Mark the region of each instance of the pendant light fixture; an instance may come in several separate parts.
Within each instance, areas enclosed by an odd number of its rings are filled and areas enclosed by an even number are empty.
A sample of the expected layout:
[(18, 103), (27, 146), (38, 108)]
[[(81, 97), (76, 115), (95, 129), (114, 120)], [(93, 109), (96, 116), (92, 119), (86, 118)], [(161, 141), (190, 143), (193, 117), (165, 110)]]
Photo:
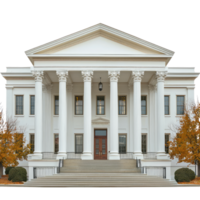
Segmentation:
[(100, 91), (102, 91), (103, 87), (103, 84), (101, 82), (101, 77), (100, 77), (99, 90)]

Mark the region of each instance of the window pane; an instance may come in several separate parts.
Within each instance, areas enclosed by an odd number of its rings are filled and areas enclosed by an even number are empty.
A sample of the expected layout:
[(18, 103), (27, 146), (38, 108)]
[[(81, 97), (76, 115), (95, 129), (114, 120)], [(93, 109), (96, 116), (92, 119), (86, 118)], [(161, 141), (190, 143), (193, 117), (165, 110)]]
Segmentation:
[(143, 133), (142, 138), (142, 152), (143, 154), (147, 152), (147, 135), (144, 135)]
[(126, 96), (119, 96), (119, 115), (126, 115)]
[(83, 151), (83, 135), (82, 134), (78, 135), (79, 134), (75, 135), (75, 153), (82, 153)]
[(169, 153), (169, 148), (168, 144), (169, 138), (169, 134), (165, 134), (165, 152), (168, 153)]
[(177, 115), (183, 115), (184, 113), (184, 96), (177, 96)]
[(165, 96), (164, 98), (165, 110), (165, 115), (169, 115), (169, 96)]
[(121, 154), (126, 153), (126, 135), (124, 135), (120, 134), (119, 137), (119, 153)]
[(75, 96), (75, 114), (78, 115), (83, 115), (83, 96)]
[(59, 115), (59, 96), (55, 96), (55, 102), (54, 100), (55, 104), (55, 113), (53, 114), (58, 115)]
[(30, 138), (31, 150), (30, 150), (32, 154), (34, 151), (34, 134), (30, 134)]
[(104, 115), (105, 113), (105, 105), (104, 96), (97, 96), (97, 115)]
[(54, 148), (56, 155), (58, 153), (59, 149), (59, 134), (54, 134), (54, 142), (55, 146)]
[(141, 96), (141, 113), (142, 115), (146, 115), (147, 114), (146, 111), (147, 110), (146, 107), (146, 96)]
[(106, 132), (108, 131), (105, 130), (95, 130), (95, 136), (106, 136), (108, 134)]
[(30, 98), (30, 113), (31, 115), (35, 115), (35, 95), (31, 95)]
[(23, 115), (23, 95), (17, 95), (16, 98), (16, 115)]

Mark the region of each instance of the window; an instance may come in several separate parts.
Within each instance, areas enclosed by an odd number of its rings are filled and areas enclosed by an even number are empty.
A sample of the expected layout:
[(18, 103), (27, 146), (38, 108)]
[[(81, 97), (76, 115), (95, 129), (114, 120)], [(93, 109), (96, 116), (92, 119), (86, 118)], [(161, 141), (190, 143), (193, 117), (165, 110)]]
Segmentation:
[(35, 135), (34, 134), (30, 134), (30, 139), (31, 149), (30, 150), (31, 154), (34, 153), (34, 145)]
[(177, 96), (177, 115), (184, 115), (184, 96)]
[(83, 134), (75, 134), (75, 153), (82, 153), (83, 151)]
[(145, 154), (147, 153), (147, 135), (146, 134), (142, 134), (142, 153)]
[(165, 109), (164, 107), (165, 111), (165, 115), (169, 115), (169, 96), (164, 96), (164, 101)]
[(16, 95), (16, 115), (23, 115), (23, 95)]
[(55, 154), (57, 154), (59, 150), (59, 134), (54, 134), (54, 150)]
[(104, 96), (97, 96), (97, 115), (105, 115), (105, 103)]
[(83, 96), (75, 96), (75, 115), (83, 115)]
[(54, 104), (55, 104), (54, 107), (55, 105), (54, 111), (54, 115), (59, 115), (59, 96), (55, 96), (54, 99), (55, 97)]
[(169, 145), (168, 145), (170, 134), (165, 134), (165, 153), (167, 153), (168, 155), (169, 151)]
[(141, 114), (143, 115), (147, 115), (147, 105), (146, 101), (147, 97), (145, 96), (141, 96)]
[(119, 115), (126, 115), (126, 96), (119, 96), (119, 103), (118, 101), (119, 105)]
[(31, 95), (30, 98), (30, 115), (35, 115), (35, 95)]
[(119, 153), (121, 154), (125, 154), (126, 152), (126, 148), (127, 138), (126, 134), (119, 134)]
[(13, 136), (15, 137), (15, 142), (18, 148), (19, 146), (20, 150), (16, 150), (15, 152), (17, 153), (21, 153), (23, 149), (23, 133), (17, 133)]

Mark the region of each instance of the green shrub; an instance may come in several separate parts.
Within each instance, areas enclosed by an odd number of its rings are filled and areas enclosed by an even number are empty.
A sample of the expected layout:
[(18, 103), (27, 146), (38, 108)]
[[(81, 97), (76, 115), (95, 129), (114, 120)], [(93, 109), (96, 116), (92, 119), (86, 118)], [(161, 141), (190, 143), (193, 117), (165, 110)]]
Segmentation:
[(8, 175), (10, 170), (15, 167), (7, 167), (5, 171), (5, 174)]
[(183, 168), (176, 170), (175, 175), (175, 180), (178, 182), (189, 182), (195, 178), (195, 173), (190, 169), (186, 168)]
[(22, 167), (16, 167), (10, 170), (8, 180), (12, 180), (13, 182), (26, 181), (27, 181), (27, 174), (26, 169), (25, 169)]

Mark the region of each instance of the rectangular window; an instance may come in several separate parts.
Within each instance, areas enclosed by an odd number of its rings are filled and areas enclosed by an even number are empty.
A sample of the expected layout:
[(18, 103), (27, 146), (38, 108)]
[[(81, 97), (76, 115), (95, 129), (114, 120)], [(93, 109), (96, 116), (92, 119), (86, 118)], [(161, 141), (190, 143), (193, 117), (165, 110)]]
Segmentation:
[(21, 148), (18, 150), (14, 152), (18, 153), (21, 153), (23, 149), (23, 133), (16, 133), (15, 136), (15, 142), (18, 148)]
[(125, 154), (126, 152), (127, 138), (126, 134), (119, 134), (119, 153), (121, 154)]
[(33, 154), (34, 152), (34, 145), (35, 135), (34, 134), (30, 134), (30, 142), (31, 146), (30, 153)]
[(97, 96), (97, 115), (105, 115), (105, 103), (104, 96)]
[(59, 134), (54, 134), (54, 153), (57, 154), (59, 150)]
[(54, 115), (59, 115), (59, 96), (55, 96), (54, 99), (55, 97), (54, 102), (54, 107), (55, 105), (54, 110)]
[(165, 109), (164, 107), (165, 111), (165, 115), (169, 115), (169, 96), (164, 96), (164, 101)]
[(23, 115), (23, 95), (16, 95), (16, 115)]
[(146, 134), (142, 134), (142, 153), (145, 154), (147, 153), (147, 135)]
[(141, 114), (143, 115), (147, 115), (147, 102), (146, 101), (147, 97), (145, 96), (141, 96)]
[(83, 134), (75, 134), (75, 153), (78, 153), (76, 154), (81, 153), (83, 152)]
[(35, 115), (35, 95), (31, 95), (30, 98), (30, 115)]
[(83, 96), (75, 96), (75, 115), (83, 115)]
[(184, 115), (184, 96), (177, 96), (177, 115)]
[(119, 115), (126, 115), (126, 96), (119, 96), (119, 102), (118, 100), (119, 107), (119, 111), (118, 109)]
[(169, 154), (167, 153), (169, 153), (169, 145), (168, 144), (170, 135), (169, 134), (165, 134), (165, 153)]

